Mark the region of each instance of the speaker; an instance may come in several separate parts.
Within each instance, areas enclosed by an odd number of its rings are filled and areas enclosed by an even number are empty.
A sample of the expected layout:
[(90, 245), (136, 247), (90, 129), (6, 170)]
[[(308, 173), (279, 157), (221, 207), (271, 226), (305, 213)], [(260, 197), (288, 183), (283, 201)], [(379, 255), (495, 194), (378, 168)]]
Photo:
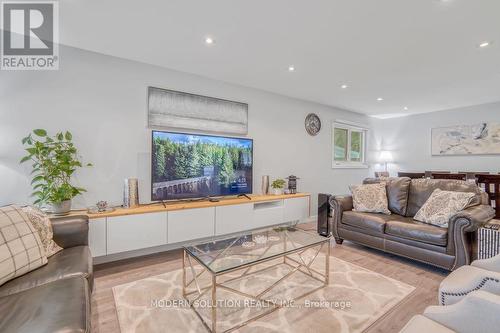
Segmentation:
[(321, 235), (327, 237), (330, 235), (329, 225), (328, 224), (328, 220), (330, 209), (329, 200), (331, 195), (319, 193), (318, 196), (318, 211), (317, 232)]

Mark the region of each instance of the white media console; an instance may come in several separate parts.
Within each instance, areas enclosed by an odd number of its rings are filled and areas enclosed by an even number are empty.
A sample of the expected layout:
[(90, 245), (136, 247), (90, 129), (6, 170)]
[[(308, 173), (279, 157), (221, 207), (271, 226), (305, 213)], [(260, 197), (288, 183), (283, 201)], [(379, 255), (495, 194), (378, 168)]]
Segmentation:
[(118, 209), (114, 212), (101, 214), (89, 214), (89, 243), (95, 263), (100, 263), (153, 253), (182, 247), (183, 245), (218, 236), (228, 235), (242, 231), (249, 230), (296, 221), (305, 221), (310, 215), (310, 195), (305, 192), (293, 195), (269, 196), (251, 196), (251, 200), (244, 198), (222, 200), (218, 202), (189, 202), (169, 204), (165, 207), (161, 204), (147, 205), (129, 209)]

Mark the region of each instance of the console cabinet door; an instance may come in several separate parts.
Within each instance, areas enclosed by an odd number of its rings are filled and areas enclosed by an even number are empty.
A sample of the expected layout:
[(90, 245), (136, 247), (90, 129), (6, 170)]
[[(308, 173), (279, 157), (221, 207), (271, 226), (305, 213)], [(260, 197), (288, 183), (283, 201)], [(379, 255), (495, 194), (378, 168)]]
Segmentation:
[(272, 200), (274, 201), (255, 203), (254, 206), (253, 223), (257, 229), (258, 228), (270, 226), (283, 223), (284, 205), (282, 200)]
[(174, 211), (168, 212), (168, 243), (174, 243), (207, 237), (214, 236), (215, 210), (214, 206), (209, 208), (188, 209), (186, 210)]
[(89, 237), (88, 235), (89, 242), (89, 246), (91, 251), (92, 257), (96, 257), (103, 256), (107, 254), (106, 245), (106, 218), (99, 218), (95, 219), (89, 219)]
[(216, 224), (215, 231), (216, 235), (223, 235), (256, 228), (253, 224), (253, 204), (240, 204), (236, 205), (220, 206), (216, 207)]
[(161, 212), (159, 213), (151, 213), (107, 218), (107, 255), (111, 254), (151, 247), (167, 244), (167, 212)]
[(309, 197), (302, 197), (298, 198), (292, 198), (284, 200), (284, 222), (291, 222), (298, 221), (302, 222), (304, 220), (309, 217)]

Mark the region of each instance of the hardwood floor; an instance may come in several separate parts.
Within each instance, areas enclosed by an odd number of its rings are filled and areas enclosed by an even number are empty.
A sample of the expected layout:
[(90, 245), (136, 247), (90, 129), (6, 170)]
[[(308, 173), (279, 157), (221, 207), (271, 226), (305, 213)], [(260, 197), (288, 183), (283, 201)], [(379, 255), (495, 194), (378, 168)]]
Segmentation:
[[(345, 241), (341, 246), (332, 241), (332, 248), (331, 255), (360, 266), (404, 282), (416, 287), (416, 291), (384, 317), (369, 328), (367, 332), (378, 332), (382, 333), (398, 332), (414, 314), (420, 313), (429, 305), (437, 304), (437, 293), (440, 282), (447, 275), (446, 271), (392, 255), (387, 254)], [(120, 332), (111, 288), (118, 285), (153, 276), (172, 270), (181, 268), (181, 261), (182, 253), (180, 249), (167, 252), (95, 266), (95, 286), (92, 298), (92, 332), (109, 333)], [(301, 225), (304, 229), (315, 230), (312, 224)]]

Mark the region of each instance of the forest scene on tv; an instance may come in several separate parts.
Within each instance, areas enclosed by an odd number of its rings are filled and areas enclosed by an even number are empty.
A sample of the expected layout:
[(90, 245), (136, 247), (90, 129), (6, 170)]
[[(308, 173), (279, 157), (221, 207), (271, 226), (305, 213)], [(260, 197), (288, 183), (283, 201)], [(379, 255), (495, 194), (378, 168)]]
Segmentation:
[(162, 132), (153, 131), (152, 171), (152, 200), (163, 200), (193, 198), (251, 193), (252, 189), (252, 141), (247, 139)]

